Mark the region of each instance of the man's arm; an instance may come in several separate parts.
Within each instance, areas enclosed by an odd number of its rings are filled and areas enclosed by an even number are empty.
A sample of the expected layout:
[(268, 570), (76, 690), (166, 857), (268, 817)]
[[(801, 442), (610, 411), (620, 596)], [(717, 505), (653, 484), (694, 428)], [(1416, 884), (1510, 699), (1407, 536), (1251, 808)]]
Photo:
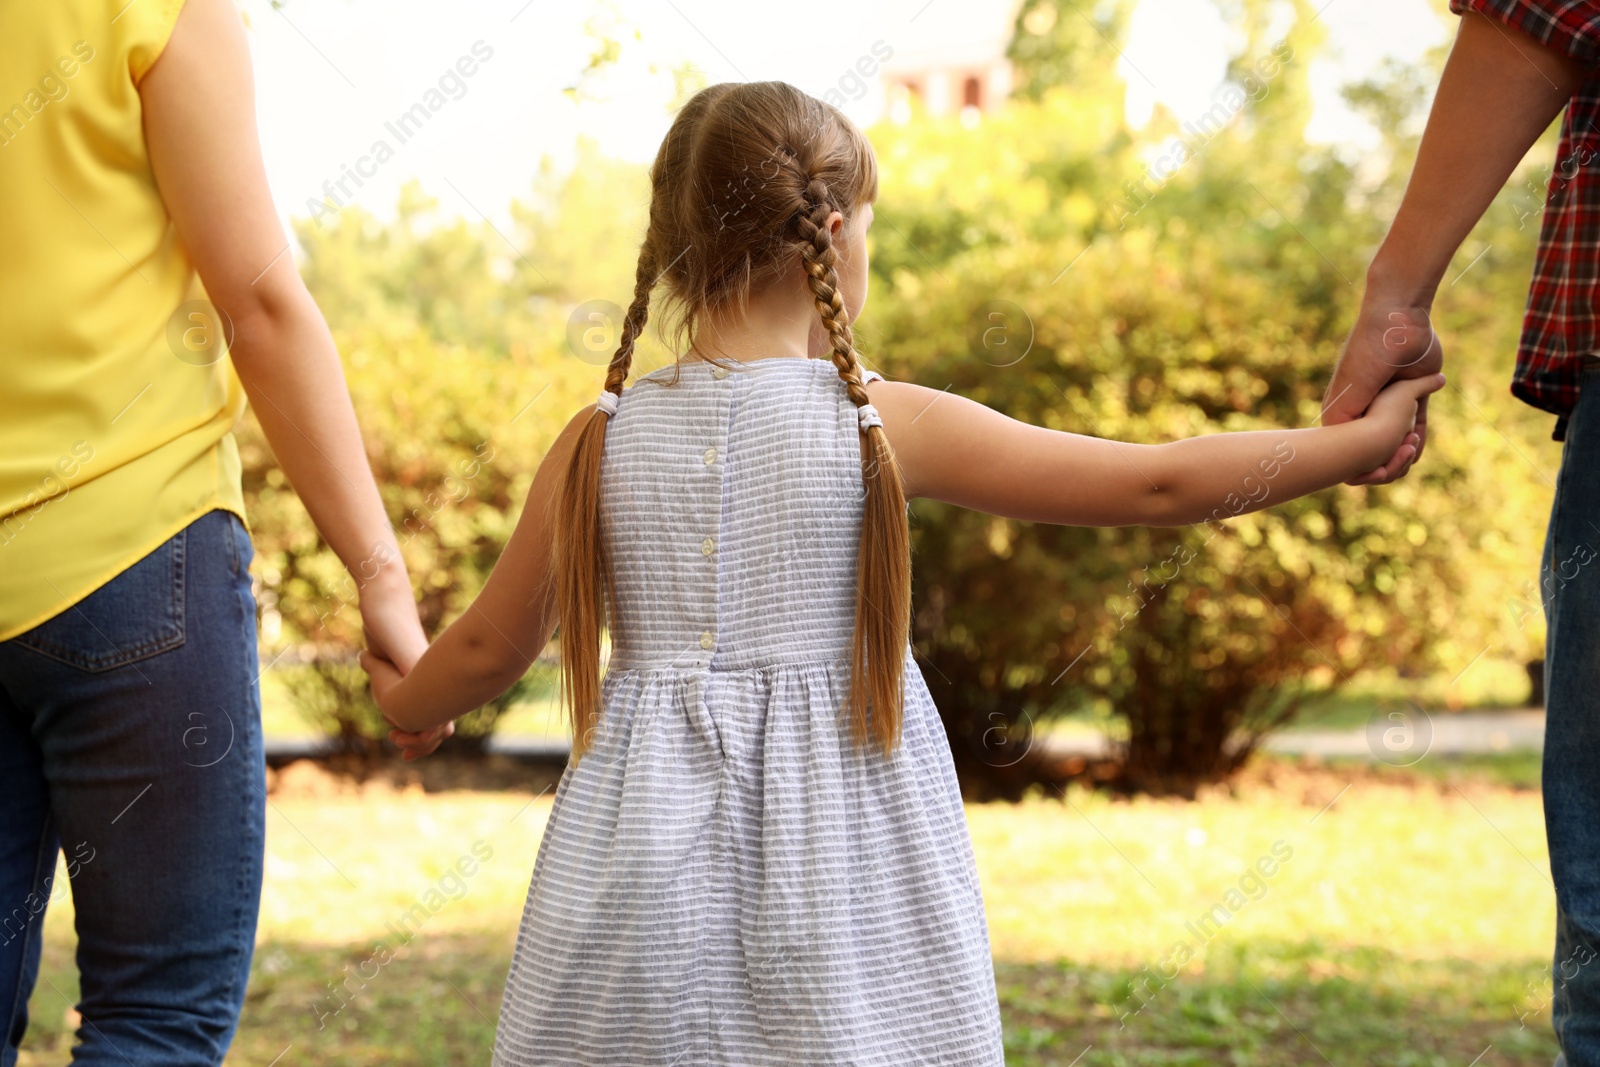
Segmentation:
[(403, 669), (409, 669), (426, 646), (407, 574), (368, 464), (333, 339), (319, 311), (297, 273), (267, 185), (257, 137), (250, 56), (241, 19), (230, 0), (188, 0), (165, 49), (140, 84), (149, 154), (161, 195), (212, 301), (231, 318), (236, 330), (230, 355), (274, 452), (322, 535), (360, 584), (360, 607), (369, 642)]
[[(1430, 323), (1432, 301), (1449, 261), (1534, 142), (1578, 90), (1591, 68), (1517, 29), (1472, 12), (1463, 15), (1399, 210), (1367, 273), (1367, 283), (1359, 315), (1324, 399), (1324, 423), (1334, 424), (1358, 417), (1388, 380), (1428, 375), (1440, 370), (1443, 354)], [(1388, 463), (1351, 484), (1383, 483), (1402, 477), (1421, 450), (1409, 459), (1397, 452)], [(1426, 400), (1416, 426), (1424, 447), (1426, 443)]]

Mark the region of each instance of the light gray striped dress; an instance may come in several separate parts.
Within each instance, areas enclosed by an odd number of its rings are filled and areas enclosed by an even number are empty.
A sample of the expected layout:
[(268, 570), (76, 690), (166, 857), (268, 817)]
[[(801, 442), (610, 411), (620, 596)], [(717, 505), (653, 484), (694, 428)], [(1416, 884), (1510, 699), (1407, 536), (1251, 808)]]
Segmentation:
[(812, 1067), (816, 1065), (1003, 1065), (998, 1006), (979, 882), (947, 741), (931, 697), (908, 650), (903, 743), (891, 760), (856, 747), (837, 718), (847, 687), (862, 490), (857, 412), (829, 361), (774, 357), (724, 369), (697, 362), (651, 374), (626, 390), (606, 435), (601, 491), (602, 528), (617, 580), (601, 723), (590, 750), (561, 780), (538, 856), (506, 988), (493, 1062), (498, 1067), (613, 1065), (621, 1067)]

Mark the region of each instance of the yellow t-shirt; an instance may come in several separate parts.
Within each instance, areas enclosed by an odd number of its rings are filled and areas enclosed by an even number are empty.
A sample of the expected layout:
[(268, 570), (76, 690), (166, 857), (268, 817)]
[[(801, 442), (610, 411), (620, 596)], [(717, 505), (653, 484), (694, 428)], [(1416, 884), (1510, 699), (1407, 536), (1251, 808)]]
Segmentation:
[(0, 22), (0, 343), (0, 641), (21, 634), (84, 599), (206, 511), (222, 507), (243, 516), (239, 458), (231, 430), (244, 409), (243, 391), (227, 357), (202, 332), (215, 329), (190, 261), (158, 193), (144, 139), (138, 83), (162, 53), (183, 0), (50, 0), (10, 6)]

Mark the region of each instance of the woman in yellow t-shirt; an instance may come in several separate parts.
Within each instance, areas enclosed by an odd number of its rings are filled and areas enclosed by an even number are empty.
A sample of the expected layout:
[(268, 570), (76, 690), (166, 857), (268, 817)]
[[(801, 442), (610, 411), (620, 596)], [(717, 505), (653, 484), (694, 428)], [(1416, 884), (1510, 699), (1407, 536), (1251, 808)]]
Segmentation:
[[(261, 881), (265, 799), (255, 629), (234, 426), (248, 395), (277, 457), (325, 538), (360, 582), (360, 612), (373, 648), (409, 665), (426, 645), (406, 573), (365, 457), (332, 337), (297, 273), (265, 182), (254, 118), (253, 80), (242, 22), (229, 0), (58, 0), (8, 6), (0, 22), (0, 379), (0, 1022), (0, 1067), (15, 1064), (37, 968), (43, 915), (63, 848), (76, 909), (82, 1021), (74, 1063), (219, 1064), (232, 1037), (249, 970)], [(232, 320), (231, 348), (194, 346), (192, 330)]]

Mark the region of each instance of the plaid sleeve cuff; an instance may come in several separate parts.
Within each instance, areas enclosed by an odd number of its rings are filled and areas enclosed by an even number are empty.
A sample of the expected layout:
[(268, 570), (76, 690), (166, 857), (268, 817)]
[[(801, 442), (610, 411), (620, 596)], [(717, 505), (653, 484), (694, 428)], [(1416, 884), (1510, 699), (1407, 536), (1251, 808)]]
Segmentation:
[(1579, 62), (1592, 66), (1600, 62), (1600, 5), (1586, 0), (1450, 0), (1450, 9), (1457, 15), (1473, 10), (1527, 34), (1546, 46)]

